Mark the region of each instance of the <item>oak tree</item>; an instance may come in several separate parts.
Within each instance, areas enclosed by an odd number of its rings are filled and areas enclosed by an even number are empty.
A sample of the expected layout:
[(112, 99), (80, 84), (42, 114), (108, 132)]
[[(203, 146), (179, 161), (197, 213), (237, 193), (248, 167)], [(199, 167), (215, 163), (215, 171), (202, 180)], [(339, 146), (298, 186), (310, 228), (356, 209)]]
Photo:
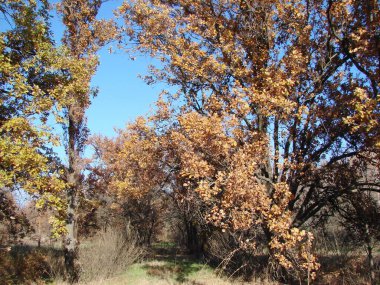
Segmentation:
[[(59, 195), (65, 184), (61, 177), (61, 166), (59, 160), (51, 148), (59, 143), (48, 123), (49, 116), (59, 115), (57, 111), (60, 107), (60, 100), (56, 88), (62, 77), (62, 69), (68, 69), (67, 62), (62, 60), (64, 56), (63, 51), (54, 47), (50, 27), (47, 1), (1, 1), (0, 10), (5, 21), (4, 29), (0, 35), (0, 71), (1, 75), (0, 84), (0, 101), (1, 105), (0, 124), (0, 188), (4, 191), (12, 191), (16, 189), (20, 189), (39, 199), (39, 204), (46, 203), (55, 208), (58, 218), (64, 211), (64, 204)], [(58, 219), (54, 219), (56, 234), (60, 229)]]
[(137, 43), (137, 50), (157, 57), (163, 65), (151, 68), (151, 74), (146, 78), (149, 83), (163, 81), (180, 89), (169, 100), (180, 106), (179, 113), (166, 117), (168, 141), (176, 153), (177, 186), (194, 191), (210, 206), (208, 220), (221, 227), (242, 230), (261, 225), (267, 234), (272, 254), (284, 267), (305, 269), (309, 273), (318, 267), (308, 249), (312, 239), (311, 234), (299, 229), (319, 215), (328, 214), (329, 208), (343, 193), (350, 193), (353, 189), (379, 191), (378, 180), (366, 181), (345, 178), (343, 174), (354, 170), (355, 164), (345, 163), (354, 156), (378, 168), (379, 147), (378, 143), (379, 107), (379, 4), (375, 1), (338, 0), (290, 1), (159, 1), (138, 0), (124, 2), (119, 11), (126, 21), (126, 31), (131, 40)]
[(88, 134), (88, 130), (86, 126), (85, 113), (91, 102), (91, 97), (94, 93), (90, 86), (91, 79), (98, 65), (97, 51), (111, 40), (116, 34), (116, 29), (113, 21), (99, 20), (96, 18), (102, 3), (100, 0), (78, 0), (74, 1), (64, 0), (58, 4), (58, 10), (62, 16), (63, 23), (66, 29), (64, 33), (63, 42), (64, 46), (67, 50), (68, 56), (72, 61), (72, 65), (67, 83), (63, 86), (62, 94), (65, 100), (62, 104), (63, 112), (63, 119), (62, 123), (66, 133), (66, 151), (68, 159), (68, 164), (65, 173), (67, 185), (66, 191), (67, 207), (65, 253), (65, 263), (67, 272), (71, 282), (77, 281), (78, 277), (77, 267), (75, 263), (77, 252), (77, 240), (76, 233), (77, 229), (76, 220), (76, 214), (80, 195), (82, 187), (84, 165), (81, 157)]
[[(1, 33), (0, 43), (1, 61), (0, 98), (1, 102), (0, 127), (0, 162), (0, 188), (20, 188), (40, 198), (38, 206), (50, 205), (54, 207), (57, 214), (53, 222), (56, 235), (66, 234), (65, 259), (67, 270), (71, 281), (75, 281), (77, 277), (74, 261), (77, 247), (76, 236), (75, 213), (80, 192), (83, 166), (80, 157), (88, 131), (85, 125), (85, 111), (88, 107), (94, 90), (90, 89), (90, 81), (99, 63), (95, 53), (117, 33), (113, 21), (97, 20), (96, 16), (103, 1), (62, 1), (57, 5), (66, 28), (62, 47), (57, 47), (52, 38), (49, 20), (50, 5), (48, 1), (26, 1), (10, 0), (0, 2), (0, 11), (8, 22), (10, 28)], [(62, 142), (66, 147), (68, 158), (68, 166), (62, 164), (52, 150), (53, 146), (60, 144), (59, 138), (54, 135), (54, 131), (49, 124), (52, 120), (62, 125), (66, 135)], [(61, 193), (67, 193), (65, 198)]]

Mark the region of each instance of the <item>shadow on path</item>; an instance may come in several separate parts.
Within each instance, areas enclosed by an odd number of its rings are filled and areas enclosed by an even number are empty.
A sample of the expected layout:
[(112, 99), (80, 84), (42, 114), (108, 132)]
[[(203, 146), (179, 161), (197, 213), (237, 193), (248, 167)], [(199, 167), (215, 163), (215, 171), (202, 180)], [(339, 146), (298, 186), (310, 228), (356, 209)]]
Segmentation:
[(159, 243), (152, 246), (151, 250), (152, 250), (148, 260), (151, 260), (143, 267), (146, 271), (148, 275), (154, 276), (166, 280), (174, 280), (179, 283), (183, 283), (197, 285), (201, 285), (203, 284), (198, 282), (189, 280), (189, 276), (201, 270), (205, 266), (200, 261), (193, 256), (187, 254), (175, 245), (176, 244)]

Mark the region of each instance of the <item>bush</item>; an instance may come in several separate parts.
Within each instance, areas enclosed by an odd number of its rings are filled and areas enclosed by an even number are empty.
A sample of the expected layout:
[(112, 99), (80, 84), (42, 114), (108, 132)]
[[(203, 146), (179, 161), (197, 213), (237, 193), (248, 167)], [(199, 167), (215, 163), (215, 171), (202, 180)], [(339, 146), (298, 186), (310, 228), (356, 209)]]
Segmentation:
[(143, 255), (143, 249), (137, 245), (137, 241), (133, 234), (131, 234), (131, 230), (128, 226), (125, 231), (110, 228), (100, 232), (93, 237), (84, 242), (79, 249), (80, 281), (87, 282), (94, 280), (102, 280), (125, 270), (130, 265), (140, 259)]
[(12, 247), (11, 250), (0, 250), (0, 284), (39, 284), (58, 277), (62, 275), (62, 271), (63, 265), (63, 251), (52, 248), (38, 248), (30, 246), (18, 245)]

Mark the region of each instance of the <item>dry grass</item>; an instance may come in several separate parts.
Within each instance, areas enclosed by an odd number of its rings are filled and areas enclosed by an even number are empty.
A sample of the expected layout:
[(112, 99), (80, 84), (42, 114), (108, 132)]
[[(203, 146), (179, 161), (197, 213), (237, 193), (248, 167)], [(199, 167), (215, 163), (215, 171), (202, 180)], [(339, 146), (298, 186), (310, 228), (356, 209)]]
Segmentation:
[[(281, 284), (271, 280), (270, 273), (266, 260), (247, 260), (251, 263), (258, 262), (264, 267), (253, 271), (249, 276), (245, 274), (240, 275), (233, 272), (237, 271), (229, 263), (226, 268), (222, 265), (216, 269), (204, 264), (192, 256), (188, 255), (174, 244), (166, 243), (160, 243), (151, 248), (151, 254), (146, 256), (149, 260), (141, 261), (142, 249), (136, 245), (136, 241), (127, 229), (126, 233), (109, 229), (96, 235), (92, 238), (82, 242), (79, 252), (79, 260), (81, 268), (81, 277), (79, 285), (146, 285), (150, 284), (165, 285), (181, 284), (186, 285), (230, 285), (234, 284), (249, 285), (270, 285)], [(0, 252), (0, 284), (47, 284), (68, 285), (59, 279), (63, 274), (63, 260), (62, 251), (57, 248), (36, 248), (32, 246), (18, 246), (7, 252)], [(313, 284), (330, 284), (334, 285), (343, 284), (350, 285), (369, 284), (368, 280), (366, 256), (361, 252), (353, 252), (344, 248), (341, 244), (334, 240), (334, 244), (325, 243), (326, 250), (320, 255), (321, 269)], [(377, 277), (380, 281), (380, 252), (378, 249), (375, 255)], [(248, 283), (249, 277), (253, 278)]]
[[(320, 271), (318, 272), (317, 279), (313, 284), (327, 284), (336, 285), (340, 284), (351, 285), (365, 285), (370, 284), (368, 269), (368, 263), (366, 253), (363, 248), (345, 239), (345, 233), (337, 230), (329, 232), (328, 236), (320, 235), (316, 235), (316, 249), (318, 256), (318, 260), (321, 265)], [(380, 251), (374, 252), (376, 277), (378, 278), (378, 284), (380, 284)]]
[(85, 241), (81, 246), (79, 250), (80, 278), (81, 282), (91, 282), (92, 285), (96, 281), (104, 280), (125, 271), (127, 267), (139, 260), (143, 256), (143, 251), (141, 247), (137, 246), (136, 240), (128, 227), (127, 230), (122, 232), (114, 229), (108, 229), (99, 233), (91, 239)]
[[(199, 263), (185, 261), (171, 262), (165, 261), (151, 260), (132, 265), (125, 273), (115, 277), (107, 279), (94, 281), (90, 283), (81, 283), (77, 285), (86, 285), (90, 284), (97, 285), (172, 285), (180, 284), (185, 285), (271, 285), (277, 285), (279, 284), (267, 279), (255, 279), (249, 282), (245, 282), (239, 279), (229, 279), (217, 275), (213, 269), (206, 265)], [(66, 283), (60, 282), (56, 282), (55, 285), (66, 285)]]

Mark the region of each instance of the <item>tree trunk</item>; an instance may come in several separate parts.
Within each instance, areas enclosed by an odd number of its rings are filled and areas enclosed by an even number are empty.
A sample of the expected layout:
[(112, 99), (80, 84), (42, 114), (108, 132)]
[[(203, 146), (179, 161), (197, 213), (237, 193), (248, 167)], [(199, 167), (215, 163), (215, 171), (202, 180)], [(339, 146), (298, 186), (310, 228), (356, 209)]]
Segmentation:
[(151, 214), (152, 214), (150, 226), (148, 232), (147, 243), (150, 247), (152, 241), (153, 233), (154, 233), (156, 220), (155, 219), (155, 214), (153, 210), (152, 209)]
[(376, 284), (375, 277), (374, 265), (373, 256), (373, 252), (372, 241), (369, 229), (369, 225), (367, 223), (366, 226), (366, 239), (367, 251), (368, 263), (369, 269), (368, 267), (370, 280), (371, 285), (375, 285)]
[(67, 206), (66, 229), (67, 230), (64, 247), (65, 267), (67, 278), (70, 283), (74, 283), (78, 281), (78, 270), (76, 265), (77, 251), (76, 224), (76, 198), (78, 183), (78, 176), (77, 174), (79, 170), (77, 164), (78, 157), (79, 155), (76, 148), (76, 142), (78, 138), (77, 125), (76, 119), (73, 110), (73, 106), (68, 108), (68, 117), (69, 121), (68, 130), (68, 151), (67, 149), (69, 163), (68, 168), (67, 179), (68, 187), (66, 195), (67, 195)]
[(75, 261), (77, 256), (77, 241), (75, 233), (76, 222), (75, 219), (75, 189), (71, 189), (67, 191), (68, 206), (67, 209), (67, 215), (66, 228), (67, 232), (65, 242), (64, 254), (65, 260), (65, 266), (67, 278), (70, 283), (75, 283), (78, 279), (78, 273)]
[(190, 221), (186, 223), (185, 227), (186, 225), (187, 245), (186, 243), (187, 248), (191, 254), (194, 254), (199, 257), (203, 254), (203, 242), (200, 238), (196, 226)]

